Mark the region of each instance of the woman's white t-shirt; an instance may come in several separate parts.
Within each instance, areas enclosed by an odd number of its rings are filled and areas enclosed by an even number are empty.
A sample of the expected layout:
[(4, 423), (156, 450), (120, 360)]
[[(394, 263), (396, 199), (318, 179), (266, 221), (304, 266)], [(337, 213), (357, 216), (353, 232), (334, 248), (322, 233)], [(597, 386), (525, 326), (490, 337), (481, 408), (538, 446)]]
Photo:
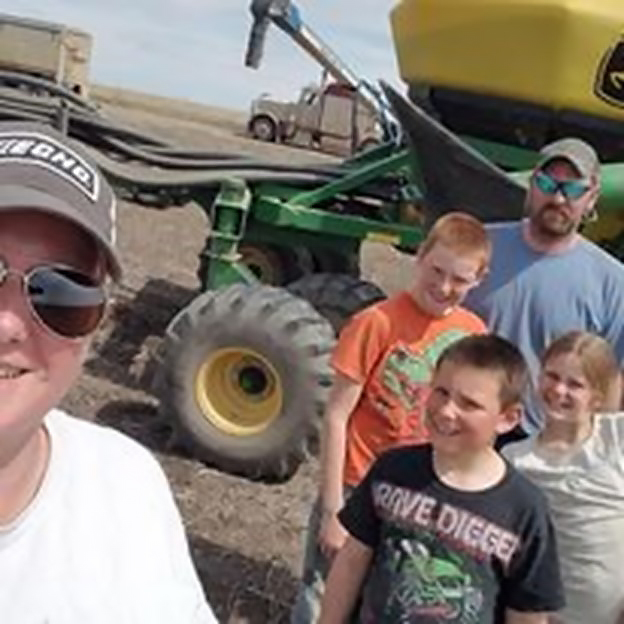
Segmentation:
[(40, 489), (30, 505), (10, 526), (0, 527), (0, 623), (9, 624), (217, 624), (206, 600), (191, 560), (183, 526), (166, 478), (157, 461), (137, 443), (117, 431), (73, 418), (59, 411), (53, 411), (44, 419), (51, 443), (51, 454), (47, 471)]

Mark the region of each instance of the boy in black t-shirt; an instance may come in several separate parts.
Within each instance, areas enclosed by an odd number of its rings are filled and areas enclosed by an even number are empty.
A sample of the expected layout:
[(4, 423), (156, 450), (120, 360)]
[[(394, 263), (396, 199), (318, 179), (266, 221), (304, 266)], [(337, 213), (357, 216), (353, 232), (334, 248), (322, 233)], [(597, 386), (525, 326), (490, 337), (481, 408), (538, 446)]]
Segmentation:
[(466, 337), (451, 345), (439, 359), (433, 377), (425, 416), (431, 444), (399, 448), (385, 453), (373, 466), (360, 486), (354, 492), (338, 517), (351, 535), (336, 557), (329, 576), (320, 623), (337, 624), (353, 621), (363, 624), (459, 623), (464, 624), (547, 624), (548, 614), (564, 606), (554, 536), (545, 499), (539, 490), (510, 466), (493, 448), (495, 437), (512, 429), (520, 419), (522, 393), (527, 380), (527, 367), (518, 349), (500, 337), (479, 335)]

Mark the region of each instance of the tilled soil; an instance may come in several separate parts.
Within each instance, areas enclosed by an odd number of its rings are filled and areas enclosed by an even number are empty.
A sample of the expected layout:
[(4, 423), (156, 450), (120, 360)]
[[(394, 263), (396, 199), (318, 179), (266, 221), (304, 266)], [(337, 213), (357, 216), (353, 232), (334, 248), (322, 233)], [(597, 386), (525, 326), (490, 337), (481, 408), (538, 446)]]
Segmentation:
[[(198, 255), (209, 227), (201, 210), (194, 206), (164, 210), (149, 209), (122, 202), (119, 217), (119, 241), (126, 272), (123, 285), (118, 289), (111, 318), (98, 336), (83, 377), (66, 398), (64, 406), (75, 415), (119, 428), (152, 449), (162, 464), (170, 480), (185, 522), (195, 561), (209, 599), (221, 623), (285, 623), (299, 573), (306, 517), (316, 491), (317, 461), (310, 458), (287, 483), (264, 484), (225, 474), (202, 464), (189, 457), (172, 441), (169, 426), (158, 419), (157, 403), (143, 377), (148, 352), (159, 339), (172, 316), (191, 299), (198, 286), (195, 275)], [(231, 123), (197, 124), (124, 109), (107, 108), (110, 117), (160, 135), (185, 147), (196, 147), (227, 152), (243, 152), (277, 161), (317, 162), (330, 160), (325, 156), (302, 150), (263, 144), (244, 138), (244, 131)], [(409, 279), (409, 261), (393, 250), (371, 244), (362, 250), (362, 274), (392, 293)]]

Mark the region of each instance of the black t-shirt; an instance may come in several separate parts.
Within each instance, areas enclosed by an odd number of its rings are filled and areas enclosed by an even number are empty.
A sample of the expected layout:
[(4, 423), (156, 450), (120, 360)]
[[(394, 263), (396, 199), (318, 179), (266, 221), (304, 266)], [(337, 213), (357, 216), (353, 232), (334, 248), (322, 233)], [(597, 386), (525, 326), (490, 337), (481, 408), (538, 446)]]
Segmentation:
[(537, 488), (508, 464), (505, 476), (498, 484), (478, 493), (456, 490), (442, 483), (433, 470), (431, 445), (404, 447), (387, 452), (374, 464), (366, 477), (349, 498), (339, 518), (351, 535), (375, 550), (371, 568), (365, 581), (357, 621), (361, 624), (416, 624), (427, 623), (496, 624), (504, 622), (505, 608), (528, 612), (556, 611), (564, 605), (554, 534), (545, 499)]

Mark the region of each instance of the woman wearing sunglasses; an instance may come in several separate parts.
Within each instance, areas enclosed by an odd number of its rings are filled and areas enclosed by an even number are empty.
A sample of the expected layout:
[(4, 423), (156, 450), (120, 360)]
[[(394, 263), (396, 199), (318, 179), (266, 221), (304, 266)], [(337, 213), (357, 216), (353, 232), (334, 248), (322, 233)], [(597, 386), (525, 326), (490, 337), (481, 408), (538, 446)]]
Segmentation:
[[(493, 244), (493, 252), (490, 272), (480, 285), (467, 296), (466, 306), (478, 314), (488, 325), (491, 331), (508, 339), (522, 350), (530, 366), (534, 379), (538, 376), (540, 355), (551, 341), (570, 330), (585, 330), (599, 335), (609, 341), (620, 363), (624, 361), (624, 272), (620, 262), (580, 234), (580, 230), (585, 222), (596, 218), (595, 208), (600, 189), (600, 164), (595, 151), (589, 144), (574, 138), (565, 138), (548, 145), (542, 149), (538, 162), (530, 178), (525, 201), (526, 220), (492, 224), (487, 227)], [(535, 395), (531, 393), (525, 399), (525, 414), (522, 427), (499, 440), (499, 447), (511, 440), (538, 433), (544, 425), (543, 415)]]
[(113, 244), (115, 199), (109, 186), (82, 149), (46, 126), (0, 122), (0, 620), (5, 624), (60, 622), (64, 624), (105, 623), (215, 623), (191, 561), (183, 527), (164, 474), (154, 459), (136, 443), (118, 432), (73, 418), (55, 408), (80, 373), (91, 339), (106, 310), (108, 278), (119, 279), (122, 270)]

